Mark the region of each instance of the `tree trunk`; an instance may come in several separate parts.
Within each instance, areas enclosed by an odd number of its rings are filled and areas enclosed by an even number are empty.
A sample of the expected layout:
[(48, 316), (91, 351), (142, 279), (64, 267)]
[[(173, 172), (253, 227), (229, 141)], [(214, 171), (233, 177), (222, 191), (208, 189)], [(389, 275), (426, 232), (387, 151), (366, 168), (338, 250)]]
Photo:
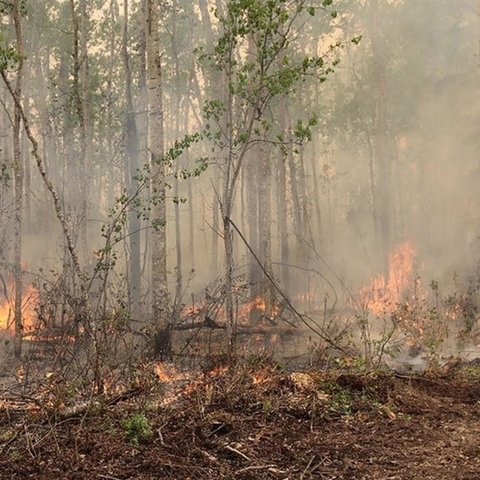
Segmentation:
[[(31, 167), (28, 142), (28, 138), (24, 135), (22, 135), (22, 144), (21, 149), (22, 149), (24, 158), (23, 162), (24, 166), (24, 189), (25, 205), (24, 209), (25, 217), (25, 229), (27, 234), (32, 231), (31, 212)], [(24, 91), (23, 100), (26, 115), (30, 117), (30, 102), (26, 91), (25, 93)], [(25, 71), (25, 84), (28, 84), (29, 75)]]
[[(127, 162), (125, 173), (128, 189), (129, 197), (132, 198), (137, 194), (138, 183), (135, 179), (138, 168), (138, 138), (134, 107), (132, 97), (132, 79), (128, 51), (128, 25), (129, 7), (128, 0), (124, 0), (124, 20), (123, 31), (122, 50), (125, 78), (125, 89), (127, 108), (125, 124), (127, 146), (126, 150)], [(141, 299), (141, 277), (140, 254), (140, 217), (134, 206), (129, 209), (128, 216), (129, 246), (130, 252), (128, 263), (129, 297), (130, 309), (133, 316), (137, 317), (139, 314)]]
[(234, 266), (233, 243), (233, 232), (230, 221), (231, 210), (223, 210), (223, 234), (225, 258), (225, 298), (226, 320), (227, 333), (229, 342), (228, 347), (229, 356), (233, 354), (235, 343), (234, 307), (233, 302), (233, 272)]
[[(271, 209), (271, 165), (269, 153), (265, 147), (259, 149), (260, 155), (258, 159), (259, 165), (259, 207), (258, 224), (260, 236), (259, 249), (261, 262), (264, 270), (271, 276), (272, 272), (271, 229), (272, 218)], [(268, 318), (272, 318), (273, 296), (273, 288), (271, 283), (265, 274), (262, 274), (261, 288), (260, 292), (265, 304), (265, 310), (264, 315)]]
[[(73, 61), (72, 84), (72, 97), (76, 114), (80, 129), (80, 147), (79, 166), (78, 170), (79, 174), (79, 199), (72, 198), (72, 206), (78, 201), (80, 205), (79, 214), (79, 230), (80, 250), (81, 256), (85, 259), (86, 255), (87, 217), (86, 205), (88, 192), (86, 179), (87, 139), (87, 117), (88, 107), (84, 105), (87, 95), (83, 84), (86, 79), (86, 68), (83, 64), (87, 62), (87, 58), (82, 58), (86, 51), (86, 32), (82, 31), (86, 29), (86, 19), (83, 18), (84, 0), (79, 5), (81, 12), (81, 18), (80, 20), (74, 0), (70, 0), (70, 4), (73, 32)], [(73, 132), (66, 132), (70, 135)], [(71, 147), (73, 147), (73, 139)]]
[(225, 259), (225, 296), (226, 326), (229, 344), (228, 345), (228, 353), (231, 357), (234, 353), (235, 341), (234, 307), (233, 302), (233, 275), (234, 265), (233, 242), (233, 231), (231, 223), (231, 217), (233, 208), (234, 192), (235, 184), (232, 180), (235, 168), (233, 147), (233, 100), (231, 90), (227, 95), (225, 118), (227, 127), (229, 131), (228, 137), (229, 141), (228, 153), (222, 179), (223, 183), (222, 199), (220, 204), (223, 223), (223, 235)]
[(158, 3), (154, 0), (147, 0), (146, 24), (147, 38), (147, 77), (149, 128), (148, 139), (149, 150), (151, 154), (152, 178), (152, 202), (151, 219), (153, 227), (152, 232), (152, 265), (151, 269), (152, 281), (152, 312), (153, 316), (152, 327), (155, 343), (154, 347), (155, 353), (161, 357), (168, 357), (171, 352), (171, 327), (169, 307), (169, 297), (167, 279), (166, 244), (166, 211), (165, 164), (163, 160), (164, 148), (163, 111), (160, 43), (158, 27)]
[(89, 18), (87, 8), (87, 0), (79, 0), (79, 4), (81, 17), (80, 25), (81, 31), (80, 40), (81, 68), (80, 72), (81, 84), (81, 137), (80, 182), (81, 193), (80, 204), (80, 251), (85, 261), (88, 256), (88, 215), (89, 180), (88, 175), (91, 161), (92, 131), (90, 108), (89, 67), (88, 48), (89, 26)]
[[(289, 183), (291, 194), (293, 210), (292, 214), (293, 218), (294, 246), (295, 246), (292, 256), (291, 254), (293, 260), (303, 266), (305, 262), (304, 253), (305, 249), (302, 242), (304, 229), (303, 226), (302, 212), (299, 188), (299, 177), (292, 144), (290, 143), (287, 147), (287, 162), (289, 177)], [(289, 126), (290, 111), (289, 113), (288, 104), (287, 102), (285, 111), (286, 117), (285, 122), (288, 128)], [(296, 290), (303, 288), (295, 281)]]
[[(14, 169), (15, 204), (14, 257), (14, 281), (15, 287), (14, 310), (15, 326), (14, 349), (14, 354), (17, 358), (20, 357), (22, 350), (23, 328), (22, 309), (23, 285), (22, 278), (22, 247), (23, 237), (22, 233), (23, 221), (23, 189), (24, 171), (21, 150), (21, 141), (20, 137), (21, 129), (21, 116), (20, 105), (15, 104), (14, 111), (13, 139)], [(20, 103), (22, 99), (23, 61), (24, 50), (23, 47), (23, 37), (20, 0), (15, 0), (12, 6), (12, 19), (14, 24), (16, 40), (16, 49), (19, 56), (18, 65), (16, 72), (15, 95)]]
[[(174, 193), (175, 201), (174, 205), (175, 223), (175, 242), (176, 258), (175, 281), (175, 311), (173, 316), (174, 322), (178, 318), (183, 288), (182, 244), (182, 233), (180, 217), (180, 183), (178, 175), (174, 179)], [(175, 73), (175, 91), (172, 97), (172, 114), (174, 118), (174, 138), (178, 140), (180, 133), (181, 101), (181, 84), (180, 61), (177, 49), (177, 17), (176, 13), (178, 8), (176, 2), (173, 2), (172, 29), (172, 45), (171, 45), (174, 63)], [(178, 162), (176, 166), (177, 173), (181, 171), (181, 166)]]
[[(285, 147), (279, 157), (278, 164), (278, 230), (280, 246), (280, 261), (282, 262), (281, 273), (282, 285), (285, 292), (290, 292), (290, 275), (287, 265), (289, 261), (288, 228), (287, 211), (288, 211), (287, 192), (287, 183), (286, 166), (288, 159), (288, 154)], [(287, 124), (286, 99), (282, 99), (280, 106), (280, 128), (285, 137), (287, 133)]]
[[(247, 156), (245, 165), (246, 171), (244, 177), (246, 181), (246, 204), (248, 231), (248, 240), (251, 248), (260, 256), (259, 247), (259, 228), (260, 224), (259, 219), (259, 204), (262, 200), (258, 198), (259, 194), (259, 185), (263, 182), (263, 178), (258, 178), (261, 174), (259, 169), (260, 155), (259, 147), (252, 149)], [(260, 295), (261, 271), (259, 265), (251, 255), (248, 255), (249, 276), (250, 290), (250, 302)], [(258, 311), (252, 307), (249, 314), (249, 320), (252, 324), (258, 322)]]

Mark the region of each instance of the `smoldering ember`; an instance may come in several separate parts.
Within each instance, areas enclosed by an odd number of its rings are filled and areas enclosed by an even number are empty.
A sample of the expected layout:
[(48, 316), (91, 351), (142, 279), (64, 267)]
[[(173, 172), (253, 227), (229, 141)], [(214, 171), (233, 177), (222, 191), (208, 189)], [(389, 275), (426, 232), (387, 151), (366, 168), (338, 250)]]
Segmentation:
[(480, 479), (480, 0), (474, 0), (88, 0), (4, 0), (0, 10), (0, 479), (133, 479), (423, 480)]

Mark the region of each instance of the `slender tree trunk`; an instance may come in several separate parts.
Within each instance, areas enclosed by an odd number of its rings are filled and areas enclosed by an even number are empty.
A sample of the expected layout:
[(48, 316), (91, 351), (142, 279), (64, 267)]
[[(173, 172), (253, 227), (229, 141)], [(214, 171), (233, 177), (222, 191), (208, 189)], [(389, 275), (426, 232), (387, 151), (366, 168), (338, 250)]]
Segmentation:
[[(188, 206), (188, 212), (189, 254), (189, 258), (192, 271), (194, 271), (196, 266), (195, 259), (195, 217), (193, 207), (193, 183), (194, 179), (191, 178), (186, 179), (187, 184)], [(190, 99), (186, 98), (185, 104), (184, 123), (184, 132), (187, 133), (189, 128), (190, 106)], [(186, 158), (186, 164), (190, 165), (190, 156), (188, 150), (185, 154)], [(190, 96), (190, 87), (187, 90), (187, 95)], [(189, 87), (190, 85), (191, 77), (189, 77)]]
[[(293, 230), (295, 233), (294, 246), (295, 244), (294, 252), (292, 256), (299, 264), (303, 265), (305, 260), (304, 257), (304, 246), (302, 242), (304, 228), (303, 227), (302, 211), (300, 198), (299, 185), (299, 176), (293, 150), (293, 145), (289, 144), (287, 147), (287, 161), (289, 177), (289, 183), (291, 194), (293, 210), (292, 214), (293, 220)], [(290, 114), (287, 102), (286, 107), (286, 125), (289, 125), (289, 118)], [(295, 283), (296, 288), (301, 287), (296, 281)]]
[[(31, 231), (32, 226), (31, 217), (31, 165), (29, 152), (28, 139), (25, 135), (22, 135), (22, 148), (24, 159), (23, 163), (25, 171), (24, 180), (25, 185), (24, 186), (25, 208), (24, 207), (25, 215), (25, 228), (27, 232)], [(26, 115), (30, 117), (30, 101), (26, 91), (23, 97), (23, 102), (25, 110)], [(28, 78), (25, 78), (25, 84), (28, 84)]]
[[(122, 53), (125, 77), (125, 90), (127, 109), (125, 121), (125, 125), (127, 146), (126, 150), (127, 158), (127, 162), (125, 174), (130, 198), (135, 197), (138, 187), (138, 183), (135, 179), (138, 168), (138, 137), (135, 114), (132, 96), (132, 78), (128, 50), (128, 31), (129, 5), (128, 0), (124, 0), (124, 18), (122, 48)], [(128, 213), (129, 248), (130, 252), (128, 263), (129, 297), (130, 309), (134, 318), (139, 315), (141, 299), (141, 274), (140, 251), (140, 231), (141, 227), (139, 214), (133, 206)]]
[(212, 180), (213, 184), (212, 207), (212, 221), (211, 244), (211, 255), (212, 271), (217, 272), (219, 271), (220, 265), (218, 260), (219, 258), (219, 233), (221, 230), (221, 225), (219, 220), (219, 216), (220, 206), (218, 197), (220, 190), (220, 180), (217, 175)]
[[(272, 214), (271, 209), (271, 163), (269, 153), (266, 148), (260, 148), (259, 169), (260, 173), (259, 192), (259, 221), (260, 243), (260, 258), (265, 271), (272, 275), (272, 256), (271, 233)], [(273, 299), (273, 293), (272, 286), (269, 279), (263, 273), (262, 278), (261, 294), (265, 302), (265, 316), (270, 319), (272, 315)]]
[[(252, 148), (247, 156), (245, 164), (246, 196), (246, 204), (248, 231), (248, 238), (250, 245), (256, 253), (260, 255), (259, 248), (259, 229), (260, 225), (259, 220), (259, 205), (261, 198), (259, 200), (259, 185), (263, 182), (263, 178), (259, 178), (261, 174), (259, 169), (260, 157), (260, 153), (259, 148)], [(256, 297), (260, 295), (260, 287), (261, 273), (259, 265), (251, 255), (248, 255), (249, 276), (250, 288), (250, 301), (253, 301)], [(255, 309), (251, 309), (249, 314), (250, 318), (250, 323), (256, 323), (258, 320), (258, 311)]]
[[(228, 131), (228, 147), (226, 159), (223, 171), (223, 185), (221, 203), (221, 211), (223, 223), (223, 235), (225, 258), (225, 299), (226, 321), (227, 332), (229, 340), (228, 350), (229, 356), (234, 353), (236, 337), (236, 326), (234, 312), (233, 285), (233, 277), (235, 257), (234, 256), (232, 217), (236, 188), (242, 171), (242, 167), (248, 150), (247, 144), (235, 155), (233, 116), (233, 97), (230, 89), (228, 89), (225, 116), (225, 120)], [(252, 108), (252, 110), (247, 117), (245, 132), (245, 138), (250, 139), (252, 135), (256, 112), (256, 108)]]
[[(86, 200), (87, 190), (86, 181), (87, 129), (85, 116), (86, 112), (86, 106), (84, 105), (85, 95), (83, 89), (83, 84), (85, 73), (82, 58), (84, 46), (85, 36), (82, 31), (82, 27), (85, 21), (82, 17), (80, 21), (75, 0), (70, 0), (70, 4), (73, 33), (73, 61), (72, 84), (72, 98), (80, 129), (80, 150), (78, 170), (79, 174), (79, 199), (73, 198), (72, 205), (79, 202), (80, 206), (79, 213), (79, 229), (80, 251), (81, 255), (85, 258), (86, 254), (86, 237), (87, 233)], [(83, 0), (78, 7), (83, 8)], [(67, 142), (67, 149), (71, 147)], [(71, 140), (73, 147), (73, 137)], [(68, 132), (69, 135), (74, 132)]]
[[(233, 276), (234, 264), (233, 241), (233, 231), (230, 223), (231, 215), (231, 207), (223, 208), (223, 234), (225, 258), (225, 297), (226, 319), (227, 333), (229, 341), (228, 350), (230, 355), (232, 355), (234, 350), (235, 342), (234, 308), (233, 299)], [(224, 191), (224, 198), (228, 198), (228, 191)]]
[[(23, 287), (22, 274), (22, 247), (23, 237), (22, 233), (23, 223), (23, 192), (24, 171), (21, 150), (21, 106), (15, 103), (14, 110), (13, 143), (14, 167), (15, 203), (14, 260), (14, 281), (15, 287), (14, 310), (15, 326), (14, 349), (14, 354), (17, 358), (20, 357), (22, 350), (23, 328), (22, 309)], [(12, 19), (14, 24), (16, 39), (16, 48), (19, 58), (16, 74), (15, 95), (20, 103), (22, 99), (23, 63), (24, 48), (23, 47), (23, 37), (20, 0), (15, 0), (12, 6)]]
[(151, 153), (152, 169), (152, 216), (151, 220), (153, 225), (152, 234), (152, 298), (153, 330), (155, 341), (155, 353), (162, 357), (169, 356), (171, 351), (171, 325), (169, 307), (169, 297), (167, 279), (166, 238), (166, 201), (164, 149), (163, 110), (160, 44), (158, 25), (159, 18), (158, 11), (158, 3), (154, 0), (147, 0), (146, 30), (147, 34), (147, 75), (149, 126), (148, 145)]
[(80, 71), (81, 87), (81, 148), (80, 171), (81, 176), (80, 181), (81, 194), (80, 203), (80, 232), (81, 252), (84, 260), (86, 260), (88, 255), (88, 218), (89, 176), (88, 174), (91, 162), (92, 138), (92, 130), (90, 108), (89, 67), (88, 47), (89, 27), (89, 18), (87, 8), (87, 0), (79, 0), (80, 13), (81, 17), (80, 26), (80, 55), (81, 67)]
[[(182, 244), (182, 233), (180, 215), (180, 182), (178, 176), (174, 180), (174, 191), (175, 201), (174, 205), (175, 223), (176, 270), (175, 273), (175, 308), (174, 321), (178, 318), (183, 288)], [(175, 1), (173, 4), (172, 47), (175, 72), (175, 91), (172, 97), (172, 114), (174, 117), (174, 131), (175, 139), (179, 139), (180, 131), (181, 103), (181, 84), (180, 61), (177, 49), (177, 16), (176, 12), (178, 7)], [(181, 169), (181, 165), (177, 163), (176, 169), (178, 174)]]
[(223, 173), (223, 189), (222, 194), (221, 209), (223, 224), (223, 235), (225, 259), (225, 296), (226, 326), (229, 343), (228, 348), (228, 355), (233, 355), (235, 344), (235, 334), (233, 292), (233, 278), (234, 264), (233, 241), (233, 229), (231, 223), (231, 217), (233, 209), (234, 191), (235, 184), (232, 180), (235, 168), (234, 158), (233, 133), (233, 102), (232, 93), (229, 88), (227, 95), (225, 118), (228, 131), (229, 144), (225, 167)]
[[(288, 209), (287, 194), (287, 179), (286, 166), (288, 159), (288, 154), (285, 147), (279, 157), (278, 164), (278, 224), (280, 247), (280, 259), (282, 263), (281, 272), (282, 283), (284, 291), (290, 292), (290, 275), (287, 265), (289, 262), (288, 225), (287, 213)], [(286, 137), (287, 132), (287, 124), (286, 100), (282, 98), (280, 106), (280, 128)]]
[[(149, 160), (148, 139), (149, 124), (148, 105), (147, 68), (147, 32), (144, 27), (147, 20), (147, 0), (140, 0), (140, 17), (139, 36), (138, 40), (139, 44), (139, 85), (140, 89), (139, 96), (137, 121), (139, 146), (139, 151), (138, 160), (141, 167), (148, 164)], [(143, 278), (151, 278), (151, 259), (149, 254), (151, 247), (151, 235), (143, 235), (143, 243), (141, 246), (141, 252), (143, 249), (141, 274)], [(142, 228), (150, 226), (150, 213), (147, 211), (144, 218), (140, 220)], [(150, 204), (150, 199), (151, 189), (146, 189), (143, 198), (146, 204)]]

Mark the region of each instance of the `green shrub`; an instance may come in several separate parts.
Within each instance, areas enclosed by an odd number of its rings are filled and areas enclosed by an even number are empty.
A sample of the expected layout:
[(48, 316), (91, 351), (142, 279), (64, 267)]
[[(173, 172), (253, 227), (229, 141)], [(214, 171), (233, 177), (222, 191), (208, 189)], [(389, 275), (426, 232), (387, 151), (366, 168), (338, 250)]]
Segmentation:
[(143, 412), (138, 412), (129, 416), (123, 423), (123, 428), (125, 429), (126, 437), (129, 442), (134, 445), (138, 445), (142, 441), (146, 440), (151, 437), (153, 433), (148, 419)]

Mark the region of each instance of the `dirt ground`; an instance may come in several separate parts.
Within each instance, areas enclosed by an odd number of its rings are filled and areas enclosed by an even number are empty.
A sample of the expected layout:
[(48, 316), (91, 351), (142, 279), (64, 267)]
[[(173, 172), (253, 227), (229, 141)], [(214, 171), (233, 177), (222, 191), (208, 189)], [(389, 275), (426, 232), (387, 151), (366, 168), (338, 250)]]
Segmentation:
[[(354, 373), (346, 371), (290, 373), (271, 365), (228, 369), (221, 373), (198, 375), (194, 381), (177, 383), (173, 385), (134, 389), (127, 395), (92, 402), (88, 408), (57, 413), (36, 409), (24, 409), (5, 401), (0, 409), (0, 479), (139, 479), (279, 479), (356, 479), (439, 479), (480, 480), (480, 369), (471, 369), (444, 376), (437, 374), (426, 374), (420, 377), (401, 377), (375, 373)], [(146, 422), (137, 431), (132, 426), (132, 417)]]

